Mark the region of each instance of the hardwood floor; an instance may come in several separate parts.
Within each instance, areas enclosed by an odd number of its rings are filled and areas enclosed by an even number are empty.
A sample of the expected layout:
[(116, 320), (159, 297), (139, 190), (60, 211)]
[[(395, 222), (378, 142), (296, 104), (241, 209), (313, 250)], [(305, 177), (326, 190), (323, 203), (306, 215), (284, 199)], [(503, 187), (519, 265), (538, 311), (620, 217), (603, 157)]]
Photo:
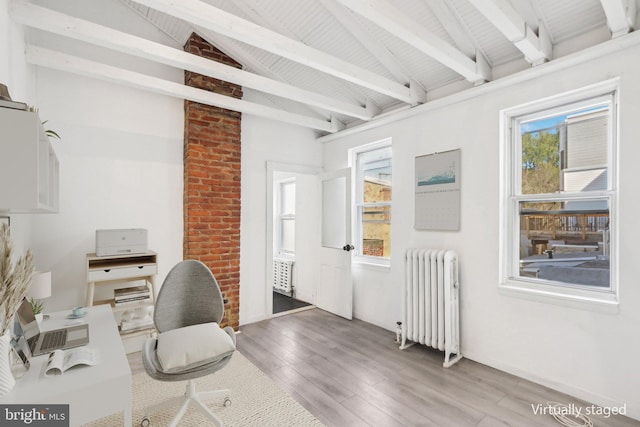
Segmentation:
[[(358, 320), (349, 321), (317, 309), (312, 309), (240, 327), (241, 333), (237, 335), (238, 350), (283, 388), (327, 426), (456, 426), (545, 426), (556, 427), (560, 425), (549, 415), (534, 414), (532, 405), (552, 401), (575, 405), (584, 410), (592, 405), (536, 384), (465, 359), (448, 369), (442, 368), (443, 354), (422, 346), (416, 346), (403, 351), (399, 350), (393, 333)], [(640, 426), (640, 422), (619, 415), (606, 418), (594, 415), (590, 417), (596, 426)]]
[[(327, 426), (345, 427), (368, 426), (441, 426), (464, 427), (542, 426), (557, 427), (561, 425), (549, 415), (534, 414), (532, 406), (552, 401), (575, 405), (584, 410), (592, 405), (550, 389), (466, 359), (448, 369), (442, 368), (443, 354), (423, 346), (415, 346), (401, 352), (395, 342), (395, 334), (359, 320), (348, 321), (318, 309), (311, 309), (243, 326), (237, 337), (237, 349)], [(593, 425), (605, 427), (640, 427), (640, 422), (618, 415), (606, 418), (592, 414)], [(140, 352), (128, 355), (133, 374), (144, 372)]]

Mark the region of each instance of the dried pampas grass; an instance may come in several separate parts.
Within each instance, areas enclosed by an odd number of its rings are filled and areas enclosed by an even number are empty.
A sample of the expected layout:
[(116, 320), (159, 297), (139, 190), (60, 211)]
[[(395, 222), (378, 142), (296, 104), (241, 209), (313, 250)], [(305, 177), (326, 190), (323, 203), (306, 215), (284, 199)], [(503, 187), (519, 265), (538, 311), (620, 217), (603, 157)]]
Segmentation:
[(9, 330), (13, 316), (22, 300), (24, 298), (31, 283), (34, 270), (33, 261), (33, 256), (30, 250), (13, 265), (12, 259), (13, 245), (10, 237), (8, 224), (3, 224), (0, 228), (0, 336), (5, 334)]

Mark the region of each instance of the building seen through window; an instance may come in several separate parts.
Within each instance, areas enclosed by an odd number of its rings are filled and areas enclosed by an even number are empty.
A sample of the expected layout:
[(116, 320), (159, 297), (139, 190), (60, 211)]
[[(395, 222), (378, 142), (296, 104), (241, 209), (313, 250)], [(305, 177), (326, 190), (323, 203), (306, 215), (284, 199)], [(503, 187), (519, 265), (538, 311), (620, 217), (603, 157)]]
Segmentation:
[(610, 197), (605, 194), (610, 189), (609, 176), (610, 121), (611, 107), (608, 99), (585, 108), (572, 110), (528, 121), (521, 121), (519, 125), (520, 143), (520, 174), (519, 187), (515, 199), (519, 216), (519, 276), (563, 284), (610, 288)]
[(357, 240), (361, 246), (357, 248), (361, 256), (384, 258), (388, 259), (391, 255), (391, 249), (390, 245), (391, 237), (392, 164), (391, 147), (387, 146), (357, 153), (356, 162), (356, 211), (357, 220), (356, 228)]

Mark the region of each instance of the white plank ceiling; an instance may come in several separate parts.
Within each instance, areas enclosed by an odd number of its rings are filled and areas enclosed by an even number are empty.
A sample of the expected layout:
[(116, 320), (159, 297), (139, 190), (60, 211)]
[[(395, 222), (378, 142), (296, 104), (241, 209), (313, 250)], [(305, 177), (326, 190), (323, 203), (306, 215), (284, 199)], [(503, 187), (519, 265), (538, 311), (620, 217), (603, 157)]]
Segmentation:
[[(45, 49), (33, 43), (28, 47), (28, 60), (35, 64), (113, 81), (182, 98), (195, 100), (312, 128), (322, 135), (354, 126), (396, 109), (405, 109), (522, 71), (627, 34), (635, 30), (639, 0), (179, 0), (110, 0), (141, 16), (176, 42), (175, 46), (165, 46), (122, 32), (107, 21), (95, 22), (54, 8), (59, 2), (30, 3), (25, 0), (12, 0), (12, 16), (14, 20), (38, 31), (77, 40), (181, 69), (188, 69), (241, 84), (251, 100), (239, 103), (188, 90), (136, 70), (118, 70), (118, 65), (94, 61), (71, 55), (63, 49)], [(193, 31), (243, 65), (243, 70), (211, 65), (179, 51)]]

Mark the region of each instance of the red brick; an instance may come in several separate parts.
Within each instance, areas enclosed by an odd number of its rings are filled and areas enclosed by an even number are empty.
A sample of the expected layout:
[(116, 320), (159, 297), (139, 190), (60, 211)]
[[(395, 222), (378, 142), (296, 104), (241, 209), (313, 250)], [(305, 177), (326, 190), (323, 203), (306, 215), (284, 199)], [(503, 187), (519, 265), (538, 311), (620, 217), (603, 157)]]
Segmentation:
[[(184, 243), (183, 254), (185, 259), (199, 259), (211, 269), (229, 302), (225, 309), (225, 316), (222, 323), (237, 328), (239, 319), (240, 188), (241, 174), (241, 113), (185, 100), (184, 171)], [(185, 72), (185, 84), (194, 87), (237, 98), (242, 98), (242, 86), (190, 72)], [(193, 34), (185, 45), (184, 51), (239, 68), (242, 66), (197, 35)]]

